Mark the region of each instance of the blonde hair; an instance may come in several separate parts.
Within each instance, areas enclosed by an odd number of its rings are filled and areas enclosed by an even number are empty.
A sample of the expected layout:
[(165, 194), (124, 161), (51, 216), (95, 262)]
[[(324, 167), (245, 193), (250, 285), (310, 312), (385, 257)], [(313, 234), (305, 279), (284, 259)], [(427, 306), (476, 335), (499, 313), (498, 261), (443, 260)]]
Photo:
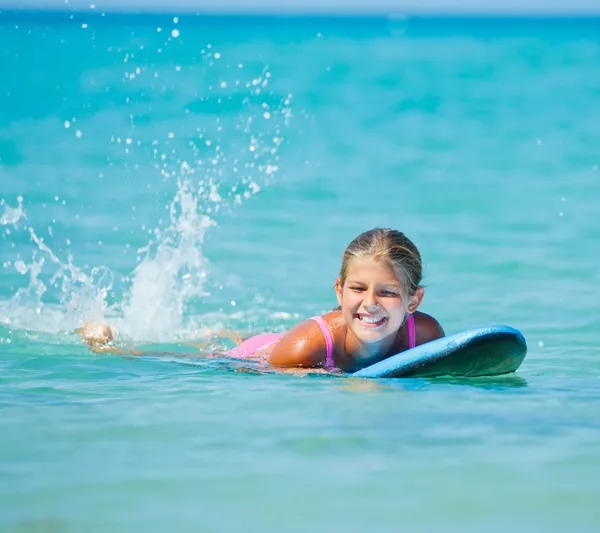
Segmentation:
[(355, 258), (365, 259), (370, 258), (380, 262), (388, 268), (397, 276), (400, 274), (408, 296), (413, 296), (418, 288), (422, 278), (422, 263), (420, 254), (413, 242), (400, 231), (386, 228), (376, 228), (360, 234), (347, 246), (342, 255), (342, 264), (340, 272), (341, 285), (343, 286), (347, 277), (350, 261)]

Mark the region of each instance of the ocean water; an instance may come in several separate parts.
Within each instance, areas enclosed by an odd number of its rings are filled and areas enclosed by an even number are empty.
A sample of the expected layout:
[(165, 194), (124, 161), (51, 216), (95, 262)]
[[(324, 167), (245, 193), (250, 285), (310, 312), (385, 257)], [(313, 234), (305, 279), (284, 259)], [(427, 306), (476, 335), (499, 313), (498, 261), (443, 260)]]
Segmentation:
[[(600, 21), (596, 19), (336, 18), (199, 17), (185, 14), (120, 16), (91, 9), (86, 13), (0, 12), (0, 530), (5, 531), (196, 531), (497, 532), (515, 529), (532, 532), (598, 531), (600, 487), (600, 376), (598, 360), (600, 339), (600, 128)], [(495, 323), (519, 328), (527, 338), (530, 353), (516, 375), (492, 379), (359, 381), (336, 377), (245, 372), (231, 361), (201, 358), (202, 353), (227, 341), (210, 336), (222, 327), (248, 334), (283, 329), (335, 305), (333, 286), (343, 248), (357, 234), (376, 225), (401, 229), (415, 241), (424, 257), (426, 294), (422, 309), (438, 318), (448, 334)], [(88, 319), (109, 321), (121, 346), (144, 356), (93, 353), (73, 331)]]

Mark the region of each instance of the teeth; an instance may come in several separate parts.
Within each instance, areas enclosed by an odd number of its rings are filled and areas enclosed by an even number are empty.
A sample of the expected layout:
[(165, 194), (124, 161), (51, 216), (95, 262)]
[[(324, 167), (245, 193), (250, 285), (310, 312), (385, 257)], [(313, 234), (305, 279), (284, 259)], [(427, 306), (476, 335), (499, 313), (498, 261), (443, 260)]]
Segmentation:
[(377, 323), (383, 320), (385, 318), (383, 317), (374, 317), (360, 316), (359, 314), (359, 319), (364, 322), (372, 324)]

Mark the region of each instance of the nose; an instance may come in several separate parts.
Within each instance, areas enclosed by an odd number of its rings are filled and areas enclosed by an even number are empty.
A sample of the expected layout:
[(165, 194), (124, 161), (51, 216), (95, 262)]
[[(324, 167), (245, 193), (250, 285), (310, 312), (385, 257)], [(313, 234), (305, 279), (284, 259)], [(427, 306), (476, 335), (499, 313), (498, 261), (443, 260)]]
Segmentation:
[(363, 307), (368, 311), (373, 309), (377, 307), (379, 305), (378, 304), (375, 292), (371, 290), (365, 292), (365, 295), (363, 301)]

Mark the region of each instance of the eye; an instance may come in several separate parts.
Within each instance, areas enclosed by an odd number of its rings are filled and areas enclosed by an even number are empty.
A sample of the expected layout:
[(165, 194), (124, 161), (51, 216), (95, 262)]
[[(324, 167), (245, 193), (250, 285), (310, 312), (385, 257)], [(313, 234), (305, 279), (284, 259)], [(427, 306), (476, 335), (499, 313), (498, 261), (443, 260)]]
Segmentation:
[(395, 297), (399, 296), (395, 291), (391, 290), (382, 290), (380, 294), (385, 297)]
[(361, 287), (350, 287), (350, 290), (354, 292), (359, 293), (363, 292), (365, 289)]

